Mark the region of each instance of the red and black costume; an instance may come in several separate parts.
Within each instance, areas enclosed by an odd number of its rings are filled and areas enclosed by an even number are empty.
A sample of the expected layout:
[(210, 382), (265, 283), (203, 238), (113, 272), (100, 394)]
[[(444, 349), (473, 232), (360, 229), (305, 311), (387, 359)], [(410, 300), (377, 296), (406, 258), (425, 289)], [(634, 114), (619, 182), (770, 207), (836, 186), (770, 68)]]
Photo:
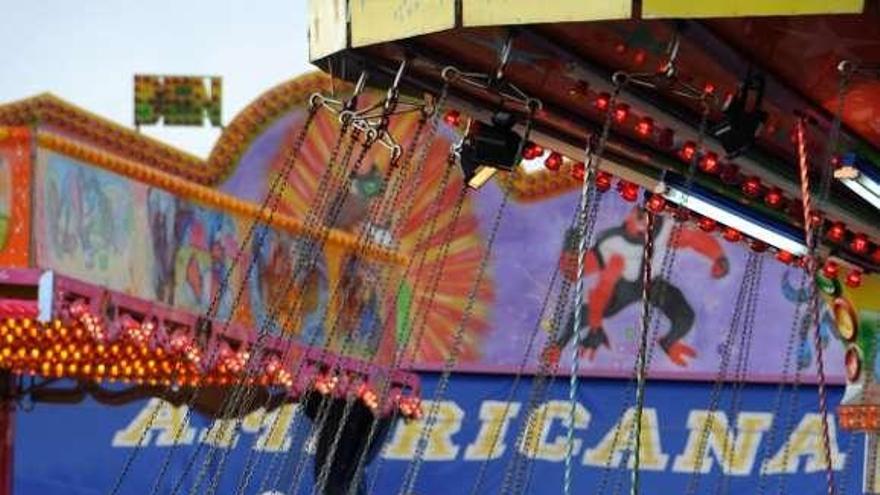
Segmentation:
[[(598, 280), (592, 289), (585, 292), (582, 312), (580, 348), (592, 358), (600, 344), (609, 347), (609, 341), (603, 327), (604, 319), (615, 315), (625, 308), (641, 300), (643, 287), (644, 214), (636, 208), (628, 216), (623, 225), (606, 230), (599, 234), (592, 249), (588, 250), (584, 259), (584, 275), (598, 274)], [(660, 276), (651, 281), (650, 301), (670, 322), (670, 330), (659, 339), (659, 344), (674, 363), (680, 366), (686, 366), (689, 358), (697, 356), (695, 350), (681, 341), (691, 331), (695, 320), (694, 310), (680, 289)], [(669, 235), (671, 228), (664, 229), (663, 217), (657, 217), (654, 241), (669, 248), (691, 249), (712, 261), (711, 273), (714, 278), (721, 278), (727, 274), (729, 267), (728, 261), (716, 239), (703, 231), (685, 226), (681, 228), (679, 235), (673, 238)], [(577, 273), (577, 237), (575, 231), (569, 230), (560, 262), (563, 275), (569, 280), (574, 281)], [(558, 350), (567, 345), (574, 335), (573, 313), (558, 334), (555, 342)]]

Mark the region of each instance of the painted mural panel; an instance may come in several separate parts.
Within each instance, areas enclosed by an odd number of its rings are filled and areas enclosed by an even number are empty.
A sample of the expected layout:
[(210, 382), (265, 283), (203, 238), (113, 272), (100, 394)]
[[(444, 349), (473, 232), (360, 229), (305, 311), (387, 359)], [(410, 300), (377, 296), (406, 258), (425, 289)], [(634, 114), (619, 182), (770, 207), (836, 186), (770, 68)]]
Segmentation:
[(29, 131), (23, 128), (0, 128), (0, 265), (10, 267), (25, 267), (29, 265), (30, 225), (30, 189), (32, 173)]
[(53, 268), (64, 274), (92, 282), (135, 296), (152, 298), (154, 293), (148, 282), (152, 266), (152, 257), (149, 248), (146, 218), (143, 214), (146, 192), (144, 185), (126, 180), (116, 175), (86, 166), (66, 156), (41, 150), (38, 155), (35, 185), (36, 210), (35, 217), (37, 262), (39, 266)]
[[(742, 245), (726, 242), (719, 236), (686, 226), (676, 238), (672, 269), (662, 270), (673, 227), (671, 218), (663, 218), (654, 263), (657, 290), (666, 296), (654, 309), (657, 317), (651, 370), (655, 375), (687, 379), (715, 379), (723, 356), (729, 354), (728, 378), (741, 366), (752, 380), (815, 379), (815, 349), (794, 317), (805, 296), (798, 272), (766, 255), (756, 293), (754, 326), (746, 343), (728, 337), (749, 250)], [(536, 370), (546, 344), (556, 344), (561, 369), (568, 369), (575, 351), (573, 322), (569, 313), (556, 318), (559, 335), (551, 342), (550, 331), (562, 282), (572, 283), (574, 258), (568, 232), (578, 203), (578, 190), (535, 201), (509, 203), (502, 215), (486, 274), (478, 290), (457, 361), (458, 370), (507, 372)], [(441, 224), (431, 240), (429, 262), (441, 273), (439, 291), (433, 295), (424, 275), (405, 276), (399, 300), (410, 299), (408, 310), (397, 313), (397, 345), (403, 345), (409, 334), (424, 335), (412, 351), (417, 368), (439, 369), (449, 356), (457, 326), (465, 313), (480, 260), (484, 255), (503, 194), (496, 182), (467, 196), (457, 226), (450, 221), (461, 177), (456, 169), (446, 187), (440, 188), (449, 146), (458, 139), (458, 130), (441, 123), (438, 137), (430, 146), (421, 182), (412, 186), (414, 200), (396, 209), (385, 227), (391, 242), (405, 255), (418, 257), (424, 246), (417, 241), (435, 216)], [(629, 377), (633, 369), (641, 289), (639, 282), (642, 222), (633, 206), (612, 192), (603, 196), (596, 228), (596, 246), (590, 251), (581, 334), (577, 352), (585, 373)], [(247, 145), (235, 170), (223, 187), (227, 192), (260, 202), (271, 180), (280, 173), (284, 157), (304, 120), (304, 108), (296, 107), (276, 119)], [(297, 163), (286, 179), (283, 211), (304, 218), (319, 198), (317, 191), (332, 149), (340, 143), (333, 118), (320, 111)], [(351, 198), (335, 226), (355, 233), (365, 226), (365, 211), (375, 199), (361, 195), (357, 182), (371, 180), (372, 170), (385, 171), (382, 150), (373, 150), (357, 171), (352, 183)], [(828, 305), (823, 307), (822, 332), (829, 379), (843, 383), (843, 353)], [(414, 138), (417, 116), (405, 116), (392, 121), (391, 132), (406, 145)], [(549, 290), (551, 305), (541, 308)], [(529, 347), (533, 331), (538, 331), (535, 343)], [(425, 318), (419, 312), (431, 306)], [(561, 269), (551, 286), (556, 267)]]
[[(134, 296), (157, 301), (200, 316), (210, 314), (216, 321), (227, 321), (274, 335), (285, 335), (309, 345), (327, 345), (348, 355), (373, 356), (379, 348), (386, 324), (395, 325), (395, 317), (384, 318), (385, 313), (395, 314), (396, 300), (387, 300), (376, 291), (376, 280), (392, 268), (369, 261), (335, 246), (259, 225), (247, 240), (254, 220), (219, 211), (55, 153), (41, 152), (37, 177), (37, 264), (67, 275)], [(389, 304), (389, 311), (379, 310), (382, 304)]]
[[(460, 353), (466, 364), (480, 362), (485, 334), (490, 330), (490, 306), (494, 296), (493, 274), (487, 272), (476, 292), (469, 317), (463, 319), (469, 302), (470, 282), (477, 274), (485, 249), (474, 203), (466, 197), (457, 219), (452, 213), (461, 189), (455, 179), (439, 187), (445, 174), (449, 144), (455, 136), (451, 129), (443, 128), (439, 137), (426, 152), (428, 158), (419, 178), (403, 182), (393, 202), (384, 205), (389, 215), (376, 217), (370, 211), (384, 203), (379, 192), (388, 189), (388, 152), (380, 147), (371, 148), (356, 165), (353, 157), (350, 162), (354, 172), (341, 190), (345, 191), (337, 213), (324, 218), (325, 225), (383, 244), (413, 257), (413, 266), (397, 279), (377, 267), (335, 256), (328, 259), (327, 270), (331, 278), (341, 280), (340, 288), (329, 290), (344, 295), (337, 306), (333, 296), (328, 300), (330, 321), (325, 323), (331, 333), (344, 332), (346, 336), (356, 336), (351, 345), (368, 354), (374, 350), (387, 357), (395, 347), (407, 350), (405, 358), (423, 362), (441, 363), (445, 360), (460, 324), (466, 325)], [(265, 127), (243, 152), (238, 167), (222, 187), (224, 191), (254, 202), (261, 202), (273, 180), (283, 172), (285, 160), (305, 117), (304, 107), (296, 107)], [(338, 120), (326, 112), (320, 112), (300, 153), (301, 158), (284, 178), (280, 211), (297, 218), (306, 219), (316, 204), (327, 203), (328, 198), (321, 195), (320, 188), (332, 149), (346, 146), (337, 140)], [(391, 121), (391, 131), (404, 143), (412, 141), (418, 129), (418, 115), (410, 114)]]

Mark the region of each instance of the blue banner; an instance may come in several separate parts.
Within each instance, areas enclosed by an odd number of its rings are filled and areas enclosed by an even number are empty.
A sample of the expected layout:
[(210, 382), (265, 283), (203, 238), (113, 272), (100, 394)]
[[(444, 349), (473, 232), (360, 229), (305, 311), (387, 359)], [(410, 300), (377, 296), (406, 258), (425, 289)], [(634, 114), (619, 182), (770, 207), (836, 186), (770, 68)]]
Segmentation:
[[(154, 399), (111, 408), (89, 400), (76, 406), (37, 404), (33, 411), (16, 413), (15, 493), (25, 495), (108, 494), (128, 462), (119, 494), (144, 495), (158, 482), (158, 493), (195, 493), (283, 495), (312, 493), (313, 473), (307, 446), (311, 423), (293, 407), (253, 413), (240, 422), (216, 422)], [(650, 382), (643, 419), (642, 474), (643, 494), (698, 493), (776, 493), (825, 494), (825, 468), (815, 387), (756, 385), (715, 387), (712, 383)], [(558, 495), (562, 489), (570, 411), (567, 380), (557, 380), (545, 388), (540, 381), (524, 378), (511, 395), (514, 379), (508, 376), (455, 375), (440, 403), (426, 402), (425, 413), (435, 410), (435, 419), (412, 494), (468, 494), (483, 472), (479, 493), (498, 493), (503, 485), (513, 493)], [(574, 493), (622, 493), (629, 488), (628, 443), (632, 429), (632, 387), (627, 381), (588, 379), (581, 382), (575, 412), (572, 468)], [(389, 433), (383, 453), (370, 465), (367, 483), (374, 494), (397, 494), (415, 452), (423, 423), (399, 423)], [(864, 438), (837, 429), (832, 415), (831, 432), (833, 464), (840, 493), (860, 493)], [(431, 399), (439, 377), (424, 376), (424, 396)], [(829, 404), (838, 404), (843, 388), (830, 388)], [(531, 413), (531, 429), (527, 412), (530, 399), (540, 405)]]

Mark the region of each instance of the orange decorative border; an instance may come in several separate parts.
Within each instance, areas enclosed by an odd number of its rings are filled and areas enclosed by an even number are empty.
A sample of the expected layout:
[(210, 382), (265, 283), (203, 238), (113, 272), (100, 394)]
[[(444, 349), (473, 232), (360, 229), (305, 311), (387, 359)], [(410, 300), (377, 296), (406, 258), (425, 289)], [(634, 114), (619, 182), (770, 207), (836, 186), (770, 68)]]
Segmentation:
[(214, 170), (221, 171), (222, 176), (217, 178), (217, 182), (224, 180), (237, 166), (242, 155), (248, 148), (251, 142), (263, 132), (265, 128), (295, 107), (307, 105), (311, 95), (317, 92), (328, 94), (333, 90), (340, 92), (350, 91), (351, 85), (345, 81), (333, 80), (325, 73), (316, 71), (303, 75), (280, 84), (263, 93), (240, 112), (236, 116), (225, 129), (212, 150), (208, 159), (209, 166)]
[(204, 205), (249, 218), (257, 218), (271, 226), (294, 234), (316, 237), (327, 234), (327, 244), (350, 250), (362, 250), (368, 259), (399, 264), (405, 264), (407, 257), (397, 252), (373, 244), (359, 245), (357, 236), (336, 229), (316, 228), (307, 227), (299, 219), (263, 208), (253, 203), (219, 192), (212, 188), (189, 181), (175, 175), (108, 153), (97, 148), (85, 145), (47, 131), (37, 131), (37, 145), (91, 164), (100, 168), (167, 191), (177, 196), (198, 202)]
[(48, 93), (0, 106), (0, 125), (48, 127), (124, 157), (202, 185), (219, 185), (230, 175), (252, 140), (268, 125), (292, 108), (307, 104), (311, 94), (323, 88), (329, 91), (334, 88), (343, 91), (351, 87), (348, 83), (340, 81), (331, 82), (331, 78), (322, 72), (312, 72), (280, 84), (261, 95), (237, 115), (224, 130), (211, 152), (207, 161), (99, 116)]
[(30, 200), (32, 176), (31, 136), (30, 129), (23, 127), (0, 127), (0, 148), (17, 149), (9, 163), (11, 180), (9, 193), (10, 197), (10, 205), (6, 243), (0, 250), (0, 266), (11, 267), (28, 267), (30, 263), (31, 248), (31, 204)]

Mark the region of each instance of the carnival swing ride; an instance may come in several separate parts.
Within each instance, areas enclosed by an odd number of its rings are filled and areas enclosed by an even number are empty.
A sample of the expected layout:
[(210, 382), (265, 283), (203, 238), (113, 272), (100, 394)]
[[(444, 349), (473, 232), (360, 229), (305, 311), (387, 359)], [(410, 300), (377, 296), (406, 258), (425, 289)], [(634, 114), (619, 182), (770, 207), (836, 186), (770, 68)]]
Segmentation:
[[(633, 430), (612, 440), (630, 446), (629, 480), (607, 468), (595, 492), (649, 492), (640, 478), (646, 392), (656, 347), (676, 366), (696, 358), (673, 314), (681, 291), (669, 284), (679, 248), (706, 232), (749, 248), (730, 316), (717, 314), (722, 340), (708, 410), (719, 409), (723, 391), (732, 389), (731, 411), (735, 414), (749, 367), (765, 264), (780, 262), (797, 272), (795, 317), (778, 355), (786, 382), (799, 384), (798, 347), (814, 353), (824, 456), (832, 458), (825, 373), (821, 310), (829, 305), (836, 334), (844, 342), (847, 390), (838, 412), (842, 428), (868, 433), (867, 472), (875, 472), (880, 399), (874, 384), (878, 304), (860, 298), (860, 286), (880, 269), (880, 135), (876, 126), (880, 96), (880, 11), (872, 5), (851, 11), (859, 15), (697, 20), (641, 20), (684, 14), (653, 12), (647, 0), (636, 17), (627, 9), (609, 21), (552, 13), (565, 2), (551, 2), (540, 16), (527, 6), (521, 13), (479, 17), (492, 9), (449, 7), (448, 18), (415, 9), (393, 28), (377, 20), (378, 6), (343, 1), (341, 11), (313, 3), (310, 36), (313, 61), (327, 73), (326, 92), (311, 95), (301, 124), (290, 127), (286, 150), (259, 206), (229, 203), (252, 221), (198, 319), (122, 297), (52, 272), (27, 271), (4, 282), (2, 365), (16, 375), (76, 379), (80, 384), (69, 393), (31, 384), (34, 400), (74, 400), (86, 393), (109, 403), (152, 395), (220, 419), (234, 432), (248, 412), (295, 401), (309, 419), (303, 438), (314, 438), (314, 493), (350, 495), (373, 492), (365, 468), (381, 469), (380, 447), (396, 421), (421, 421), (416, 449), (399, 484), (399, 494), (427, 493), (418, 481), (439, 405), (470, 339), (484, 328), (493, 250), (509, 205), (580, 190), (557, 268), (551, 273), (512, 388), (532, 360), (538, 359), (515, 442), (527, 450), (539, 437), (541, 420), (533, 414), (557, 375), (568, 375), (570, 426), (576, 422), (576, 396), (590, 359), (610, 344), (600, 320), (635, 302), (638, 306), (632, 379), (621, 395), (620, 409), (633, 408)], [(172, 448), (159, 466), (150, 493), (217, 493), (229, 452), (201, 444), (179, 473), (171, 468)], [(624, 267), (595, 228), (611, 188), (635, 207), (625, 222), (638, 250), (635, 262)], [(284, 469), (295, 472), (283, 493), (300, 493), (308, 464), (305, 441), (254, 480), (255, 458), (249, 457), (238, 475), (237, 494), (278, 487), (271, 478)], [(771, 60), (760, 40), (776, 36), (781, 23), (788, 31), (845, 30), (861, 45), (822, 35), (799, 40), (823, 55), (816, 75), (804, 75), (808, 53), (787, 47)], [(534, 458), (513, 456), (498, 487), (488, 481), (483, 464), (476, 479), (455, 488), (455, 493), (528, 493)], [(487, 219), (482, 245), (465, 242), (477, 233), (468, 199), (497, 186), (500, 200)], [(440, 377), (423, 411), (413, 363), (426, 354), (440, 362)], [(158, 187), (170, 187), (166, 173), (107, 159), (106, 168)], [(248, 280), (261, 262), (286, 254), (280, 277), (256, 287)], [(261, 294), (253, 332), (233, 321), (244, 297)], [(568, 428), (561, 493), (574, 493), (573, 428)], [(587, 290), (591, 274), (612, 284), (627, 276), (627, 294)], [(109, 493), (123, 493), (138, 449), (132, 450)], [(845, 493), (830, 462), (825, 462), (827, 494)], [(212, 196), (195, 175), (185, 193), (208, 203)], [(686, 493), (700, 493), (700, 454)], [(712, 271), (722, 277), (730, 268), (726, 257), (714, 256)], [(60, 150), (62, 140), (37, 134), (41, 145)], [(711, 419), (700, 436), (699, 453), (708, 448)], [(156, 216), (172, 235), (175, 216)], [(279, 249), (278, 228), (295, 234)], [(785, 387), (780, 385), (775, 408), (783, 408)], [(850, 111), (855, 90), (864, 109)], [(712, 493), (730, 491), (723, 477)], [(7, 112), (3, 124), (22, 124)], [(157, 198), (156, 210), (174, 211)]]

